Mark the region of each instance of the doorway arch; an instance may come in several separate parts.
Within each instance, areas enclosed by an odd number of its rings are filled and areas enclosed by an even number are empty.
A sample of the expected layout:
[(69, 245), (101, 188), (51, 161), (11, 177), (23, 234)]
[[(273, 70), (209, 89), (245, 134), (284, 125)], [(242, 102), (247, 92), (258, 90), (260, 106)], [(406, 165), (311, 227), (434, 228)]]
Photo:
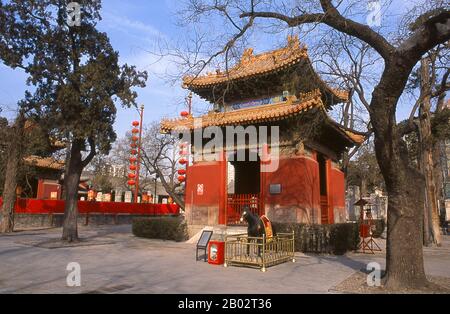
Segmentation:
[(244, 208), (248, 207), (252, 211), (260, 216), (262, 215), (263, 208), (261, 200), (261, 161), (258, 152), (255, 150), (247, 149), (230, 153), (227, 157), (228, 170), (227, 187), (227, 225), (240, 224), (239, 220)]

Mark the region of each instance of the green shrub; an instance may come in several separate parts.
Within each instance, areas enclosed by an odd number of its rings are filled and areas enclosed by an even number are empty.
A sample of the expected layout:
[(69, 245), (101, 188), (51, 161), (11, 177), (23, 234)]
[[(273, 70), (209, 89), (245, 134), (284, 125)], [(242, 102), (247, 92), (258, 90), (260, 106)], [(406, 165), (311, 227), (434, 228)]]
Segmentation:
[(295, 250), (298, 251), (308, 253), (325, 253), (339, 255), (345, 254), (347, 251), (356, 250), (359, 242), (358, 224), (354, 223), (349, 223), (326, 225), (290, 223), (282, 223), (272, 222), (273, 225), (276, 232), (287, 233), (294, 231), (295, 235)]
[(188, 240), (188, 234), (186, 221), (180, 217), (147, 217), (145, 218), (137, 218), (133, 219), (132, 226), (132, 232), (135, 236), (140, 237), (152, 239), (156, 239), (171, 240), (179, 242)]

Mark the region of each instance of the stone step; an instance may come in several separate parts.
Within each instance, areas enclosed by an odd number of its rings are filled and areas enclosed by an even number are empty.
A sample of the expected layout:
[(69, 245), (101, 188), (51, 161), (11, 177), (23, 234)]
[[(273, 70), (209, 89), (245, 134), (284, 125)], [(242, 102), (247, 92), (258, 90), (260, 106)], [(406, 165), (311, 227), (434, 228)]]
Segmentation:
[(247, 227), (245, 226), (206, 226), (198, 232), (185, 243), (196, 244), (198, 241), (203, 231), (207, 230), (211, 230), (213, 231), (212, 240), (217, 240), (221, 241), (225, 240), (225, 236), (230, 235), (242, 234), (246, 234), (247, 232)]

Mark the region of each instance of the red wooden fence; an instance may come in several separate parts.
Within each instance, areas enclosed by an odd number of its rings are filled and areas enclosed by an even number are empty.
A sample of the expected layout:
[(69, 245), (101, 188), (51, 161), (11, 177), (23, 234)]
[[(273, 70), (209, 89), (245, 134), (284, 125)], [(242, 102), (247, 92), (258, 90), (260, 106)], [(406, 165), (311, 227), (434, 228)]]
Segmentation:
[(227, 200), (227, 224), (230, 225), (236, 224), (240, 224), (240, 218), (246, 206), (249, 210), (255, 213), (259, 216), (262, 215), (261, 210), (262, 208), (259, 194), (229, 194)]
[[(78, 209), (80, 214), (102, 213), (103, 214), (125, 214), (148, 215), (179, 215), (179, 206), (174, 204), (145, 204), (127, 203), (105, 202), (96, 202), (78, 201)], [(22, 214), (63, 214), (64, 212), (65, 201), (61, 200), (50, 200), (28, 199), (17, 199), (15, 206), (15, 213)], [(2, 198), (0, 198), (0, 207), (2, 204)]]

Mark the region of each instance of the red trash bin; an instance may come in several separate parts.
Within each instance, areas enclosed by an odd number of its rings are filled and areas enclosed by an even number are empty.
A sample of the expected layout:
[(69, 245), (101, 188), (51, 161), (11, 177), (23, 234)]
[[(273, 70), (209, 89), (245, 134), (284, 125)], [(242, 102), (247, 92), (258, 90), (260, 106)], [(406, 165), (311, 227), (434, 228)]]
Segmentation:
[(208, 262), (209, 264), (220, 265), (224, 264), (225, 248), (225, 242), (219, 241), (210, 241), (208, 247)]

